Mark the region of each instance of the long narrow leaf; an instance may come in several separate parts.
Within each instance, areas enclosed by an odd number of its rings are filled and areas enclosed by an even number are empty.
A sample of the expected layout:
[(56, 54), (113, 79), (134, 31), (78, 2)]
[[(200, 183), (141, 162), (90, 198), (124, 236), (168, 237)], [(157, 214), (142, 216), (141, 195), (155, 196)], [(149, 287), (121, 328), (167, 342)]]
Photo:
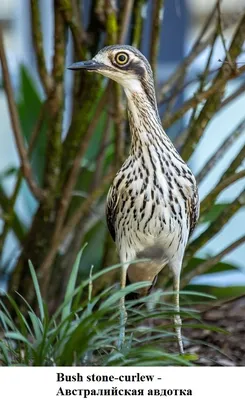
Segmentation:
[(41, 294), (40, 289), (37, 278), (34, 267), (31, 261), (29, 259), (29, 266), (33, 282), (37, 298), (39, 309), (42, 322), (44, 319), (45, 314), (44, 311), (43, 303)]

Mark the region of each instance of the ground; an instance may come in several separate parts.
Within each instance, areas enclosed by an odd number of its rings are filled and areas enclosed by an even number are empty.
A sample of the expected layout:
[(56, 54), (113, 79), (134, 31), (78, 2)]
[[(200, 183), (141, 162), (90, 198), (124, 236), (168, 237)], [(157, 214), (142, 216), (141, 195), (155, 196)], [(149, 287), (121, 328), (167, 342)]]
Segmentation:
[[(198, 365), (217, 366), (245, 366), (245, 296), (242, 297), (232, 300), (221, 305), (210, 308), (202, 312), (202, 321), (208, 325), (213, 325), (217, 327), (224, 328), (228, 333), (217, 332), (194, 329), (182, 329), (185, 336), (196, 341), (204, 341), (206, 345), (193, 343), (186, 346), (186, 352), (195, 353), (199, 355)], [(213, 347), (221, 349), (218, 351)]]

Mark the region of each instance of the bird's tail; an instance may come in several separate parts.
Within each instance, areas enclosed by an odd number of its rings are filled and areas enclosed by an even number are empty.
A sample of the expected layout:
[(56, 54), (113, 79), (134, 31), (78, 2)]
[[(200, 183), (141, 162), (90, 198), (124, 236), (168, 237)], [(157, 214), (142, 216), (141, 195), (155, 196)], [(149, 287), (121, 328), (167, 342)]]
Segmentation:
[(150, 293), (156, 282), (159, 272), (168, 264), (168, 259), (163, 249), (158, 245), (153, 245), (155, 246), (148, 247), (141, 251), (137, 253), (137, 259), (149, 259), (150, 261), (136, 263), (134, 264), (130, 264), (127, 271), (127, 284), (138, 283), (138, 282), (147, 281), (151, 282), (151, 286), (140, 289), (134, 293), (129, 293), (126, 297), (127, 300), (131, 300), (136, 299), (140, 297), (145, 296)]

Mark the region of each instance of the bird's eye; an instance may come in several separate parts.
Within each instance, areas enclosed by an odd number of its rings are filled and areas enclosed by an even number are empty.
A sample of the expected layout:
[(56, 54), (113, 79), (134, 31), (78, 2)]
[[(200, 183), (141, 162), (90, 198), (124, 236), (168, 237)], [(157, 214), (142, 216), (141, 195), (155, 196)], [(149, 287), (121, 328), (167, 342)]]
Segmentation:
[(125, 53), (118, 53), (115, 58), (115, 61), (118, 63), (116, 64), (123, 65), (127, 63), (129, 58), (127, 54)]

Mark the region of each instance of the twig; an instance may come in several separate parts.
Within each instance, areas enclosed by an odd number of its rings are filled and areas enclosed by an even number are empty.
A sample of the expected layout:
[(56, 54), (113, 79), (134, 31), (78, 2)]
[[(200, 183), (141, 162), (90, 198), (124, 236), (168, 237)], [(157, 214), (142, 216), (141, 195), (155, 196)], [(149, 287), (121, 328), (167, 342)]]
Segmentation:
[[(213, 39), (211, 43), (211, 47), (207, 61), (204, 69), (200, 77), (199, 86), (198, 92), (201, 93), (204, 89), (207, 82), (207, 78), (209, 74), (209, 69), (214, 51), (214, 47), (217, 39), (218, 27), (219, 26), (217, 26), (213, 36)], [(195, 116), (196, 116), (198, 108), (198, 104), (192, 111), (192, 114), (189, 121), (189, 126), (191, 127), (195, 120)]]
[(188, 135), (188, 128), (186, 128), (181, 132), (180, 132), (174, 140), (173, 142), (175, 147), (180, 150), (183, 145)]
[(228, 254), (234, 250), (245, 242), (245, 235), (235, 241), (226, 248), (216, 255), (208, 259), (202, 263), (200, 264), (191, 271), (189, 273), (185, 274), (185, 270), (184, 269), (181, 281), (181, 288), (185, 287), (190, 281), (190, 280), (196, 276), (199, 276), (207, 272), (215, 265), (219, 262)]
[(226, 57), (231, 66), (233, 63), (231, 57), (226, 47), (226, 44), (223, 32), (221, 10), (221, 4), (220, 6), (221, 1), (219, 0), (217, 5), (218, 23), (218, 28), (221, 39), (224, 49)]
[(222, 191), (237, 181), (245, 177), (245, 170), (243, 170), (238, 172), (233, 175), (228, 176), (226, 179), (221, 179), (220, 181), (215, 187), (205, 198), (202, 202), (201, 205), (200, 214), (203, 215), (210, 208), (211, 208), (214, 203), (215, 200)]
[(230, 134), (228, 136), (222, 144), (209, 159), (206, 163), (204, 167), (196, 177), (196, 181), (200, 184), (200, 183), (208, 174), (220, 160), (226, 152), (232, 145), (243, 133), (245, 129), (245, 119), (243, 119), (241, 123), (236, 127), (234, 131)]
[(53, 85), (52, 79), (47, 70), (44, 52), (43, 47), (43, 40), (41, 27), (40, 16), (39, 8), (37, 0), (30, 0), (31, 10), (32, 35), (33, 39), (33, 45), (34, 45), (37, 62), (37, 66), (41, 81), (47, 95), (49, 94), (52, 89)]
[(228, 177), (233, 174), (234, 174), (237, 169), (241, 164), (243, 161), (244, 163), (245, 155), (245, 146), (243, 146), (236, 156), (232, 161), (228, 168), (226, 170), (222, 177), (222, 180), (226, 179)]
[(157, 59), (158, 51), (160, 36), (161, 21), (163, 13), (163, 9), (165, 0), (155, 0), (153, 3), (152, 24), (151, 34), (150, 47), (150, 56), (149, 60), (152, 67), (153, 73), (155, 77)]
[(126, 0), (123, 2), (122, 17), (121, 15), (120, 27), (120, 31), (118, 37), (118, 43), (121, 44), (125, 43), (129, 25), (130, 20), (133, 7), (134, 3), (134, 0)]
[(220, 110), (226, 106), (231, 102), (237, 98), (241, 95), (244, 94), (245, 90), (245, 83), (243, 84), (229, 96), (226, 98), (225, 98), (223, 102), (222, 101), (219, 107), (218, 110)]
[[(197, 106), (201, 101), (209, 99), (212, 95), (218, 92), (223, 88), (225, 83), (229, 80), (233, 79), (239, 76), (245, 72), (245, 66), (242, 66), (237, 70), (235, 75), (231, 74), (229, 77), (225, 76), (221, 77), (217, 80), (206, 90), (200, 93), (195, 93), (192, 98), (188, 99), (181, 107), (180, 109), (175, 112), (175, 113), (162, 121), (164, 128), (166, 129), (170, 126), (176, 121), (180, 119), (184, 114), (192, 108)], [(190, 137), (190, 132), (189, 135)]]
[(208, 38), (202, 41), (202, 40), (208, 29), (212, 21), (216, 14), (217, 1), (212, 11), (209, 15), (196, 41), (193, 46), (191, 51), (187, 57), (185, 58), (183, 62), (163, 85), (160, 91), (159, 101), (162, 101), (167, 93), (169, 93), (171, 88), (179, 78), (186, 74), (186, 70), (189, 66), (204, 49), (212, 42), (215, 33), (216, 32), (212, 31)]
[[(168, 97), (164, 97), (161, 101), (158, 102), (158, 106), (160, 106), (172, 100), (178, 95), (184, 91), (189, 86), (193, 84), (193, 83), (197, 83), (200, 82), (201, 74), (202, 73), (199, 73), (193, 78), (184, 83), (180, 86), (178, 81), (172, 91), (172, 92)], [(212, 70), (208, 71), (208, 75), (211, 75), (218, 71), (221, 68), (219, 67)]]
[[(219, 90), (212, 97), (207, 100), (198, 117), (193, 124), (190, 130), (189, 135), (182, 149), (182, 157), (186, 160), (188, 160), (198, 143), (202, 134), (210, 120), (216, 112), (220, 105), (223, 96), (227, 81), (233, 78), (238, 73), (239, 74), (245, 71), (245, 65), (239, 69), (235, 68), (226, 62), (228, 61), (226, 60), (222, 63), (222, 67), (212, 82), (212, 86), (215, 86), (217, 82), (223, 82), (219, 88)], [(232, 40), (231, 44), (229, 48), (229, 53), (232, 60), (236, 61), (236, 59), (241, 52), (243, 46), (245, 33), (245, 14), (244, 14), (237, 28)]]
[(6, 94), (9, 108), (11, 123), (14, 135), (16, 145), (21, 164), (22, 171), (24, 176), (31, 191), (37, 200), (42, 200), (44, 196), (44, 192), (40, 189), (35, 181), (31, 167), (28, 158), (27, 151), (25, 147), (21, 131), (21, 127), (16, 106), (13, 93), (9, 72), (7, 61), (4, 48), (3, 40), (3, 36), (1, 26), (0, 29), (0, 56)]

